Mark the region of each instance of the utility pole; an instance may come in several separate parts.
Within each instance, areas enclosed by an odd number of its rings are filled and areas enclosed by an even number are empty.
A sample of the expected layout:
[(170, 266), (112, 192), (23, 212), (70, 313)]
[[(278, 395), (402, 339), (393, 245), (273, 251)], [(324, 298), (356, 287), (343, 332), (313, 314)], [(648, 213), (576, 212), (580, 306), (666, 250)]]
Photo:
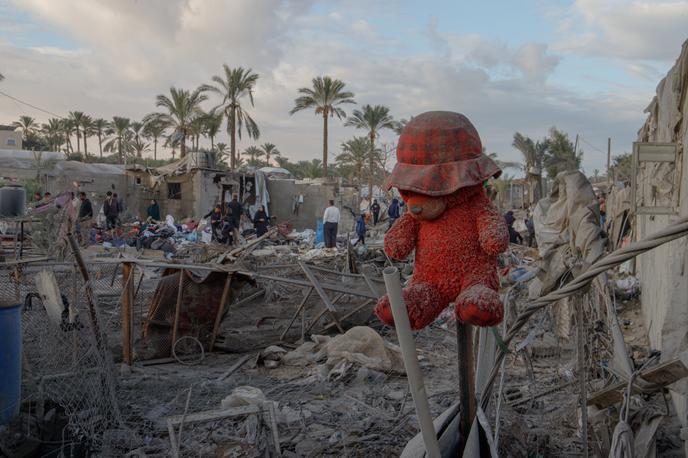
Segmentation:
[(613, 183), (611, 175), (611, 138), (608, 138), (607, 162), (607, 177), (608, 185), (610, 185)]
[(574, 147), (574, 155), (577, 155), (577, 151), (579, 140), (579, 134), (576, 134), (575, 142)]

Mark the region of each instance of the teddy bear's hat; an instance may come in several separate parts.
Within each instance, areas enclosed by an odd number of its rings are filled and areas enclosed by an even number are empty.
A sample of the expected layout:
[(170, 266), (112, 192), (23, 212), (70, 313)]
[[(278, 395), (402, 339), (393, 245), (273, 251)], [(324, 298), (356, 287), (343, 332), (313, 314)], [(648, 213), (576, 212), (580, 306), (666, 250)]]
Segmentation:
[(386, 184), (386, 189), (395, 188), (432, 196), (448, 195), (463, 187), (479, 184), (491, 177), (499, 177), (501, 170), (494, 161), (482, 152), (482, 145), (478, 132), (467, 117), (459, 113), (444, 111), (431, 111), (416, 116), (405, 126), (400, 136), (397, 148), (397, 162)]

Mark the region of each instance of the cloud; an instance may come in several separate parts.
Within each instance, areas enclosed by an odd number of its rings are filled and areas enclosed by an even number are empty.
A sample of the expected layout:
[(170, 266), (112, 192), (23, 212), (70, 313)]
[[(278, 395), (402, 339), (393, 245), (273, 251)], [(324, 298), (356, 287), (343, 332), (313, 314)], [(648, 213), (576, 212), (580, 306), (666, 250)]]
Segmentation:
[(567, 9), (561, 13), (569, 16), (561, 23), (562, 40), (553, 47), (557, 52), (573, 52), (581, 54), (626, 59), (640, 59), (656, 61), (673, 61), (679, 53), (681, 44), (687, 39), (688, 23), (688, 1), (684, 0), (655, 1), (641, 0), (577, 0)]
[[(260, 76), (255, 93), (255, 105), (251, 112), (263, 132), (260, 142), (270, 141), (294, 161), (319, 157), (322, 144), (321, 119), (308, 111), (289, 116), (298, 87), (308, 86), (314, 76), (328, 74), (345, 81), (360, 104), (387, 104), (396, 118), (405, 118), (433, 108), (462, 111), (474, 121), (489, 151), (495, 151), (505, 160), (518, 160), (520, 155), (509, 146), (515, 130), (539, 138), (554, 124), (570, 133), (585, 133), (586, 140), (602, 146), (608, 136), (631, 140), (642, 121), (642, 110), (652, 94), (581, 94), (549, 82), (563, 57), (560, 48), (555, 51), (546, 43), (522, 43), (515, 45), (477, 35), (442, 34), (432, 19), (408, 33), (415, 40), (426, 39), (411, 51), (403, 41), (380, 26), (381, 18), (393, 11), (353, 0), (314, 7), (312, 0), (120, 0), (16, 0), (15, 7), (30, 14), (33, 20), (70, 37), (77, 45), (76, 50), (45, 45), (28, 48), (0, 41), (4, 75), (1, 90), (62, 115), (77, 109), (106, 119), (119, 114), (137, 119), (154, 110), (154, 95), (166, 92), (171, 85), (188, 89), (209, 81), (212, 75), (220, 73), (222, 63), (253, 68)], [(0, 123), (28, 113), (44, 121), (48, 117), (0, 97)], [(336, 120), (331, 123), (330, 152), (337, 153), (340, 144), (358, 132)], [(584, 164), (602, 168), (595, 157), (586, 155)], [(382, 141), (395, 142), (394, 135), (386, 131)], [(252, 143), (246, 137), (239, 143), (242, 149)], [(217, 102), (213, 95), (206, 108)]]

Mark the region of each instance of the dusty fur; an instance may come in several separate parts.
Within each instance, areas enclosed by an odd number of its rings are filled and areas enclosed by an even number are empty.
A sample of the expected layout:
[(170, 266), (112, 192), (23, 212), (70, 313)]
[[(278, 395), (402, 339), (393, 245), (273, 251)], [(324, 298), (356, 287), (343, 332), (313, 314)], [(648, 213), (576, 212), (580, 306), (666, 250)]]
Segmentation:
[[(412, 197), (417, 205), (421, 200), (445, 199), (448, 208), (437, 218), (432, 220), (420, 220), (407, 213), (387, 232), (384, 243), (386, 254), (395, 259), (404, 259), (415, 249), (415, 264), (413, 278), (404, 291), (412, 329), (420, 329), (430, 324), (449, 303), (456, 302), (457, 317), (464, 322), (480, 326), (492, 326), (502, 321), (503, 307), (497, 292), (499, 284), (496, 267), (496, 256), (508, 247), (508, 232), (504, 220), (487, 197), (481, 184), (460, 189), (449, 196), (431, 197), (405, 191), (401, 194), (405, 201)], [(393, 324), (386, 295), (379, 302), (376, 308), (377, 316), (387, 324)]]

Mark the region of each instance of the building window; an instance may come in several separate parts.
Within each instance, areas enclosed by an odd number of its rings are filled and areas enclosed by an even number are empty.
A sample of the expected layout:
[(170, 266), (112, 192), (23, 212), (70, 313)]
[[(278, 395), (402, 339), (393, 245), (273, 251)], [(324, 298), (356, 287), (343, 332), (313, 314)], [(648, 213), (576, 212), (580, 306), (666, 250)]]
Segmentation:
[(167, 183), (167, 188), (168, 192), (167, 196), (169, 199), (173, 199), (177, 200), (181, 199), (181, 183)]
[(15, 139), (9, 138), (6, 143), (7, 143), (8, 146), (16, 146), (17, 144)]
[(140, 185), (142, 181), (141, 178), (142, 177), (136, 177), (136, 184), (139, 185)]

